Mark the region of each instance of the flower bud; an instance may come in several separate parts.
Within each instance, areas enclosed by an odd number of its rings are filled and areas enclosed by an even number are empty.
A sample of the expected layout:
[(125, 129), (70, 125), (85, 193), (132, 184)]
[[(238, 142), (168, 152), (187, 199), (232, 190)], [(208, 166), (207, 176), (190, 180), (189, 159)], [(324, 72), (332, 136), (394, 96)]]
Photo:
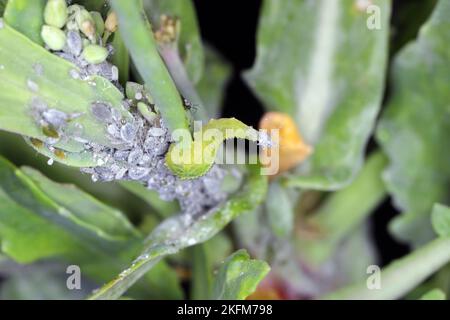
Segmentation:
[(66, 36), (64, 32), (60, 29), (53, 26), (44, 25), (42, 28), (41, 32), (41, 36), (46, 45), (52, 50), (57, 51), (62, 50), (64, 47), (66, 43)]
[(44, 15), (44, 19), (46, 24), (54, 27), (61, 28), (66, 24), (68, 17), (68, 10), (67, 5), (65, 0), (49, 0), (45, 6)]
[(114, 33), (116, 30), (117, 32), (118, 24), (118, 18), (115, 12), (113, 11), (109, 12), (109, 13), (105, 22), (105, 29), (111, 33)]
[(90, 13), (94, 21), (96, 30), (97, 36), (102, 36), (104, 32), (105, 28), (105, 24), (102, 17), (100, 13), (95, 11), (90, 12)]
[(86, 10), (85, 9), (81, 9), (75, 13), (75, 18), (78, 25), (79, 30), (87, 37), (91, 40), (95, 38), (96, 31), (95, 28), (95, 22), (93, 18), (90, 13)]
[(108, 53), (107, 49), (101, 46), (97, 45), (89, 45), (84, 48), (82, 55), (85, 60), (89, 63), (94, 64), (99, 64), (103, 62), (107, 59), (108, 55)]

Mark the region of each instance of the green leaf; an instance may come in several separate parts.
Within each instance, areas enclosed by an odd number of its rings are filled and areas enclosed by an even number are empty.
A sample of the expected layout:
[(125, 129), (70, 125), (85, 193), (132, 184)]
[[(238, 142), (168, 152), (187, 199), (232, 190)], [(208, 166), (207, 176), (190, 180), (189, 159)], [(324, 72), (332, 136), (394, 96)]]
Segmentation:
[(222, 103), (225, 95), (226, 87), (230, 79), (232, 70), (230, 64), (212, 48), (207, 46), (205, 48), (205, 71), (202, 77), (196, 86), (199, 94), (202, 98), (203, 104), (210, 118), (216, 118), (220, 117)]
[(92, 104), (100, 101), (106, 103), (121, 113), (125, 121), (131, 121), (132, 117), (122, 104), (124, 98), (121, 92), (107, 80), (101, 77), (93, 76), (87, 81), (76, 79), (70, 76), (70, 72), (79, 72), (78, 68), (72, 64), (50, 53), (10, 27), (6, 24), (0, 31), (0, 59), (1, 63), (0, 78), (0, 84), (2, 88), (0, 92), (0, 129), (12, 132), (43, 141), (47, 141), (48, 135), (43, 127), (33, 118), (32, 114), (36, 104), (44, 103), (50, 108), (59, 110), (75, 118), (64, 127), (64, 133), (60, 140), (53, 146), (68, 152), (64, 157), (58, 157), (45, 145), (35, 147), (38, 151), (51, 157), (60, 162), (75, 166), (95, 165), (92, 155), (84, 150), (84, 144), (73, 139), (76, 138), (90, 141), (105, 146), (113, 146), (106, 134), (106, 125), (95, 118), (91, 111)]
[(440, 289), (433, 289), (425, 294), (419, 299), (422, 300), (446, 300), (446, 296), (444, 292)]
[(119, 18), (119, 28), (124, 41), (137, 68), (145, 83), (146, 87), (149, 91), (168, 128), (172, 132), (177, 129), (182, 129), (189, 132), (189, 124), (186, 113), (179, 94), (175, 85), (158, 52), (152, 32), (149, 23), (146, 18), (142, 8), (142, 0), (136, 1), (130, 1), (112, 0), (112, 5)]
[(315, 1), (297, 0), (278, 1), (274, 0), (265, 0), (262, 10), (257, 39), (257, 58), (253, 68), (244, 75), (246, 81), (268, 109), (287, 113), (294, 118), (307, 144), (314, 146), (314, 153), (310, 158), (299, 166), (295, 173), (288, 177), (288, 183), (292, 186), (324, 190), (335, 190), (349, 184), (362, 166), (365, 147), (371, 134), (382, 100), (388, 52), (389, 27), (391, 4), (391, 0), (374, 0), (370, 2), (380, 9), (380, 30), (370, 30), (366, 24), (379, 16), (368, 15), (365, 9), (359, 8), (355, 0), (332, 1), (320, 0)]
[[(16, 168), (5, 159), (0, 157), (0, 234), (2, 251), (18, 262), (27, 263), (39, 259), (57, 255), (68, 257), (90, 254), (94, 254), (98, 256), (107, 255), (122, 249), (130, 245), (130, 241), (138, 239), (137, 233), (120, 213), (103, 205), (88, 195), (70, 186), (70, 194), (64, 194), (68, 187), (57, 185), (30, 169), (20, 170)], [(39, 184), (35, 181), (39, 177)]]
[(152, 23), (155, 27), (159, 27), (160, 16), (165, 15), (180, 18), (181, 30), (179, 37), (179, 47), (180, 53), (185, 65), (190, 80), (195, 84), (201, 79), (203, 73), (204, 63), (205, 59), (195, 9), (191, 0), (186, 0), (182, 1), (176, 0), (144, 0), (144, 8)]
[(135, 195), (142, 199), (152, 208), (158, 213), (160, 217), (168, 217), (180, 211), (179, 205), (175, 201), (167, 202), (159, 198), (159, 194), (155, 191), (149, 189), (139, 183), (130, 181), (121, 181), (120, 185)]
[(294, 225), (294, 205), (291, 200), (287, 189), (283, 187), (276, 181), (271, 183), (269, 187), (267, 199), (265, 205), (269, 225), (270, 225), (273, 233), (277, 236), (282, 238), (286, 238), (292, 233)]
[(191, 292), (190, 300), (205, 300), (210, 297), (210, 293), (212, 286), (212, 276), (210, 268), (210, 264), (208, 260), (205, 244), (200, 244), (190, 248), (191, 259), (192, 263)]
[(390, 164), (384, 175), (386, 185), (398, 208), (405, 212), (393, 221), (390, 228), (399, 239), (417, 244), (425, 242), (433, 237), (432, 229), (429, 220), (429, 213), (434, 203), (449, 203), (450, 173), (449, 161), (450, 157), (450, 149), (445, 147), (450, 139), (450, 92), (447, 84), (450, 77), (450, 51), (447, 46), (450, 41), (450, 22), (447, 18), (450, 14), (450, 3), (444, 0), (438, 3), (430, 19), (421, 29), (418, 39), (404, 48), (394, 60), (392, 75), (393, 91), (387, 109), (384, 113), (377, 131), (377, 139), (388, 157)]
[(124, 87), (129, 79), (130, 59), (127, 48), (126, 48), (121, 34), (118, 30), (114, 35), (114, 38), (112, 44), (115, 51), (112, 58), (112, 64), (118, 67), (119, 71), (119, 79), (121, 83)]
[(2, 17), (4, 13), (4, 11), (6, 7), (8, 0), (0, 0), (0, 16)]
[(41, 37), (41, 29), (44, 23), (44, 19), (43, 15), (45, 6), (47, 1), (45, 0), (9, 0), (7, 3), (4, 14), (4, 18), (7, 23), (16, 30), (29, 38), (33, 41), (40, 45), (43, 45), (43, 41)]
[(269, 273), (270, 269), (269, 265), (266, 262), (258, 260), (251, 260), (249, 254), (243, 249), (236, 252), (228, 258), (225, 261), (220, 268), (214, 284), (214, 290), (213, 299), (224, 300), (243, 300), (253, 293), (262, 279)]
[(311, 262), (320, 264), (331, 255), (336, 249), (340, 242), (357, 228), (361, 226), (361, 224), (373, 211), (376, 207), (386, 196), (386, 189), (382, 180), (381, 175), (387, 164), (387, 158), (380, 152), (376, 152), (370, 156), (362, 170), (351, 185), (330, 195), (306, 222), (321, 234), (320, 239), (300, 239), (301, 249)]
[(92, 295), (91, 299), (117, 299), (131, 287), (132, 285), (165, 256), (174, 254), (185, 248), (204, 242), (210, 239), (226, 226), (231, 221), (238, 216), (246, 212), (252, 211), (264, 199), (267, 189), (267, 177), (260, 175), (260, 166), (249, 166), (249, 172), (247, 181), (243, 187), (227, 201), (218, 207), (195, 219), (186, 215), (180, 215), (167, 219), (158, 226), (148, 239), (148, 243), (146, 248), (130, 267), (122, 272), (118, 277), (104, 286)]
[(432, 211), (431, 218), (433, 228), (436, 233), (441, 237), (450, 237), (450, 208), (444, 206), (439, 204), (435, 204)]
[(211, 120), (198, 131), (194, 133), (194, 141), (187, 145), (183, 138), (178, 142), (171, 145), (166, 156), (166, 163), (168, 167), (174, 174), (183, 179), (193, 179), (203, 176), (213, 165), (220, 147), (225, 140), (236, 138), (241, 139), (246, 139), (252, 141), (258, 141), (259, 137), (258, 131), (246, 125), (240, 121), (234, 118), (221, 118), (223, 119)]
[(450, 261), (450, 237), (436, 239), (427, 244), (404, 257), (393, 262), (385, 268), (384, 268), (379, 276), (381, 289), (373, 290), (369, 289), (367, 283), (368, 279), (325, 296), (323, 298), (328, 299), (351, 300), (355, 299), (362, 300), (382, 300), (399, 299), (445, 265)]

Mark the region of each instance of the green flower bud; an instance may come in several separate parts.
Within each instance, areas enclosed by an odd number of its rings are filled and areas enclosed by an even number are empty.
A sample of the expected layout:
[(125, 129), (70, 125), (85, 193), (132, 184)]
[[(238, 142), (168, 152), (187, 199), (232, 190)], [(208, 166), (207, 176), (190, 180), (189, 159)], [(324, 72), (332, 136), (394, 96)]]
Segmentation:
[(118, 19), (117, 15), (114, 11), (110, 11), (105, 22), (105, 29), (111, 33), (117, 32), (116, 31), (118, 27)]
[(137, 107), (138, 110), (147, 121), (151, 123), (155, 121), (158, 116), (157, 114), (150, 110), (150, 108), (146, 103), (142, 102), (138, 102)]
[(83, 58), (88, 62), (92, 64), (98, 64), (103, 62), (107, 59), (108, 55), (108, 53), (107, 49), (101, 46), (97, 45), (90, 45), (85, 47), (82, 53)]
[(94, 11), (90, 12), (90, 13), (95, 23), (95, 25), (97, 36), (102, 36), (104, 32), (105, 28), (105, 25), (102, 16), (99, 12)]
[(54, 27), (61, 28), (66, 24), (68, 17), (68, 10), (67, 5), (65, 0), (49, 0), (45, 6), (44, 15), (44, 19), (46, 24)]
[(77, 23), (80, 31), (91, 40), (95, 38), (96, 33), (95, 28), (95, 22), (93, 18), (90, 13), (86, 10), (84, 9), (79, 10), (81, 11), (76, 12), (75, 17)]
[(51, 50), (58, 51), (63, 49), (66, 43), (66, 36), (64, 32), (60, 29), (53, 26), (44, 25), (41, 30), (41, 36), (42, 38), (45, 43)]

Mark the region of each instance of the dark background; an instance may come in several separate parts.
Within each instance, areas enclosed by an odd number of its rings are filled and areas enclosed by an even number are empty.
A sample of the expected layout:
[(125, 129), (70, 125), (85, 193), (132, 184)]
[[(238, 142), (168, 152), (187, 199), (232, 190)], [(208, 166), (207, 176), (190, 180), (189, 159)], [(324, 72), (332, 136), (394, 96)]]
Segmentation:
[[(254, 96), (242, 80), (241, 73), (252, 67), (255, 57), (256, 34), (259, 14), (262, 0), (249, 0), (239, 1), (239, 4), (225, 1), (195, 0), (201, 32), (203, 39), (215, 47), (232, 64), (234, 72), (228, 88), (224, 106), (224, 116), (235, 116), (246, 123), (257, 127), (259, 120), (264, 112), (261, 104)], [(396, 0), (394, 4), (394, 8), (392, 16), (391, 55), (395, 53), (408, 41), (416, 36), (419, 27), (427, 18), (433, 5), (433, 1), (421, 0)], [(376, 211), (372, 217), (372, 228), (376, 243), (380, 250), (381, 263), (384, 265), (408, 252), (408, 247), (395, 241), (389, 234), (387, 227), (389, 221), (399, 212), (392, 206), (391, 199), (387, 199)], [(377, 147), (375, 141), (370, 141), (367, 152)], [(389, 93), (389, 87), (384, 98), (388, 99)]]

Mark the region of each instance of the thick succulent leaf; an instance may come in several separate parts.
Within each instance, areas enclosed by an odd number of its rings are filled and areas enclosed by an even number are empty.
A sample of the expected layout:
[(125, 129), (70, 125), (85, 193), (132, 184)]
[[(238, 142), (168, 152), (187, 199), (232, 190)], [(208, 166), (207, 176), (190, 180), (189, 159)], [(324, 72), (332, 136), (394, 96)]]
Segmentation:
[(201, 79), (197, 84), (197, 90), (203, 102), (203, 105), (207, 112), (210, 118), (216, 118), (220, 117), (222, 104), (228, 82), (231, 76), (231, 66), (215, 50), (207, 46), (205, 48), (205, 71)]
[(177, 253), (184, 248), (207, 241), (225, 227), (228, 223), (241, 214), (254, 210), (264, 198), (267, 190), (267, 177), (260, 175), (260, 166), (249, 166), (249, 174), (246, 182), (242, 189), (217, 208), (196, 219), (186, 215), (181, 215), (170, 218), (161, 223), (149, 237), (147, 248), (135, 261), (130, 268), (124, 271), (115, 279), (104, 286), (93, 295), (90, 299), (117, 299), (132, 286), (132, 285), (165, 256)]
[(450, 260), (450, 237), (442, 237), (434, 240), (404, 257), (395, 261), (382, 270), (379, 276), (381, 280), (381, 288), (376, 290), (372, 290), (368, 288), (366, 279), (351, 286), (340, 290), (323, 297), (327, 299), (352, 300), (385, 300), (398, 299), (402, 297), (426, 279), (448, 263)]
[(121, 186), (129, 191), (143, 200), (152, 208), (157, 212), (160, 217), (167, 217), (176, 213), (180, 211), (179, 205), (174, 201), (168, 202), (160, 199), (158, 193), (154, 191), (147, 188), (141, 184), (136, 182), (128, 181), (121, 181), (120, 184)]
[(336, 251), (336, 247), (357, 228), (361, 225), (386, 196), (386, 189), (382, 179), (381, 175), (387, 164), (387, 159), (380, 151), (371, 155), (363, 168), (351, 185), (330, 195), (307, 221), (309, 226), (320, 234), (319, 239), (300, 239), (299, 242), (300, 249), (310, 262), (318, 264), (322, 263)]
[(124, 35), (123, 39), (130, 53), (130, 55), (137, 69), (152, 97), (167, 126), (171, 132), (178, 129), (189, 131), (189, 122), (180, 96), (174, 83), (159, 54), (150, 26), (143, 11), (142, 1), (130, 1), (112, 0), (111, 3), (113, 8), (118, 15), (120, 32)]
[(195, 9), (191, 0), (186, 0), (182, 1), (176, 0), (144, 0), (144, 8), (154, 27), (158, 28), (161, 14), (180, 18), (181, 30), (179, 37), (179, 49), (190, 79), (193, 83), (197, 83), (202, 77), (204, 66), (204, 54)]
[(267, 199), (265, 204), (265, 208), (269, 224), (273, 233), (280, 238), (286, 238), (292, 233), (294, 226), (294, 206), (293, 199), (289, 196), (289, 189), (282, 187), (276, 180), (270, 184)]
[(258, 260), (251, 260), (249, 254), (244, 250), (239, 250), (225, 260), (219, 271), (215, 280), (214, 287), (213, 299), (224, 300), (244, 300), (255, 291), (259, 283), (267, 275), (270, 270), (269, 266), (266, 262)]
[(377, 131), (377, 138), (388, 157), (390, 164), (384, 175), (384, 179), (397, 207), (405, 213), (393, 221), (391, 229), (398, 238), (418, 244), (428, 240), (433, 236), (428, 214), (435, 202), (449, 203), (450, 195), (448, 191), (450, 187), (450, 148), (446, 147), (450, 138), (450, 114), (449, 110), (450, 93), (448, 86), (450, 75), (450, 51), (448, 47), (450, 40), (450, 2), (443, 0), (438, 3), (429, 21), (422, 27), (418, 39), (403, 49), (394, 60), (392, 81), (393, 85), (392, 96)]
[[(87, 252), (105, 254), (117, 251), (129, 244), (130, 240), (137, 239), (137, 233), (120, 213), (101, 204), (87, 195), (76, 189), (71, 189), (71, 193), (64, 195), (67, 187), (56, 185), (30, 169), (20, 170), (16, 168), (5, 159), (0, 158), (0, 235), (3, 252), (19, 262), (30, 262), (38, 259), (56, 255), (70, 256), (72, 257)], [(74, 200), (78, 200), (78, 203), (70, 203)], [(39, 177), (39, 184), (35, 179)], [(75, 198), (68, 199), (69, 195)]]
[[(107, 80), (101, 77), (93, 76), (87, 81), (76, 79), (70, 76), (71, 72), (79, 71), (76, 66), (50, 53), (21, 34), (5, 24), (0, 30), (0, 84), (2, 88), (0, 92), (0, 129), (31, 137), (43, 141), (47, 140), (47, 136), (32, 115), (34, 104), (44, 102), (51, 108), (59, 110), (76, 118), (68, 122), (60, 141), (55, 146), (71, 153), (80, 153), (84, 152), (83, 144), (73, 140), (74, 135), (82, 139), (107, 146), (113, 146), (105, 133), (106, 125), (95, 118), (91, 111), (92, 104), (96, 102), (105, 102), (120, 112), (125, 120), (131, 120), (131, 114), (122, 106), (123, 94)], [(63, 162), (70, 158), (59, 158), (52, 156), (58, 161)], [(90, 156), (80, 155), (85, 160)]]
[(213, 165), (220, 147), (225, 140), (236, 138), (241, 139), (246, 139), (252, 141), (257, 141), (259, 137), (258, 131), (246, 125), (240, 121), (234, 118), (221, 118), (223, 119), (212, 120), (202, 127), (201, 130), (194, 133), (194, 141), (187, 143), (182, 139), (177, 143), (172, 144), (166, 156), (166, 162), (168, 167), (174, 174), (183, 179), (193, 179), (203, 176)]
[(303, 136), (308, 144), (314, 146), (314, 153), (289, 179), (290, 185), (325, 190), (338, 189), (350, 183), (362, 166), (365, 147), (373, 128), (382, 100), (388, 51), (389, 24), (391, 5), (391, 0), (375, 0), (369, 2), (379, 8), (380, 30), (372, 30), (366, 25), (378, 16), (369, 15), (355, 0), (336, 1), (332, 0), (307, 1), (303, 0), (290, 0), (286, 1), (266, 0), (262, 10), (258, 32), (257, 57), (254, 67), (245, 74), (246, 81), (268, 109), (281, 111), (289, 114), (295, 119)]
[(440, 289), (433, 289), (425, 294), (419, 299), (421, 300), (446, 300), (446, 294)]
[(9, 0), (5, 9), (4, 16), (5, 21), (11, 26), (38, 44), (42, 45), (43, 41), (41, 37), (41, 29), (44, 23), (43, 13), (47, 0)]
[(439, 204), (436, 204), (433, 209), (431, 216), (431, 217), (433, 228), (438, 235), (442, 237), (450, 237), (450, 208), (444, 206)]
[(32, 168), (28, 167), (22, 167), (21, 170), (38, 188), (44, 191), (49, 198), (59, 205), (67, 209), (71, 219), (87, 229), (92, 231), (101, 237), (112, 240), (125, 240), (139, 236), (139, 234), (121, 212), (102, 203), (88, 194), (82, 191), (73, 185), (63, 184), (57, 183), (52, 181), (39, 172)]

